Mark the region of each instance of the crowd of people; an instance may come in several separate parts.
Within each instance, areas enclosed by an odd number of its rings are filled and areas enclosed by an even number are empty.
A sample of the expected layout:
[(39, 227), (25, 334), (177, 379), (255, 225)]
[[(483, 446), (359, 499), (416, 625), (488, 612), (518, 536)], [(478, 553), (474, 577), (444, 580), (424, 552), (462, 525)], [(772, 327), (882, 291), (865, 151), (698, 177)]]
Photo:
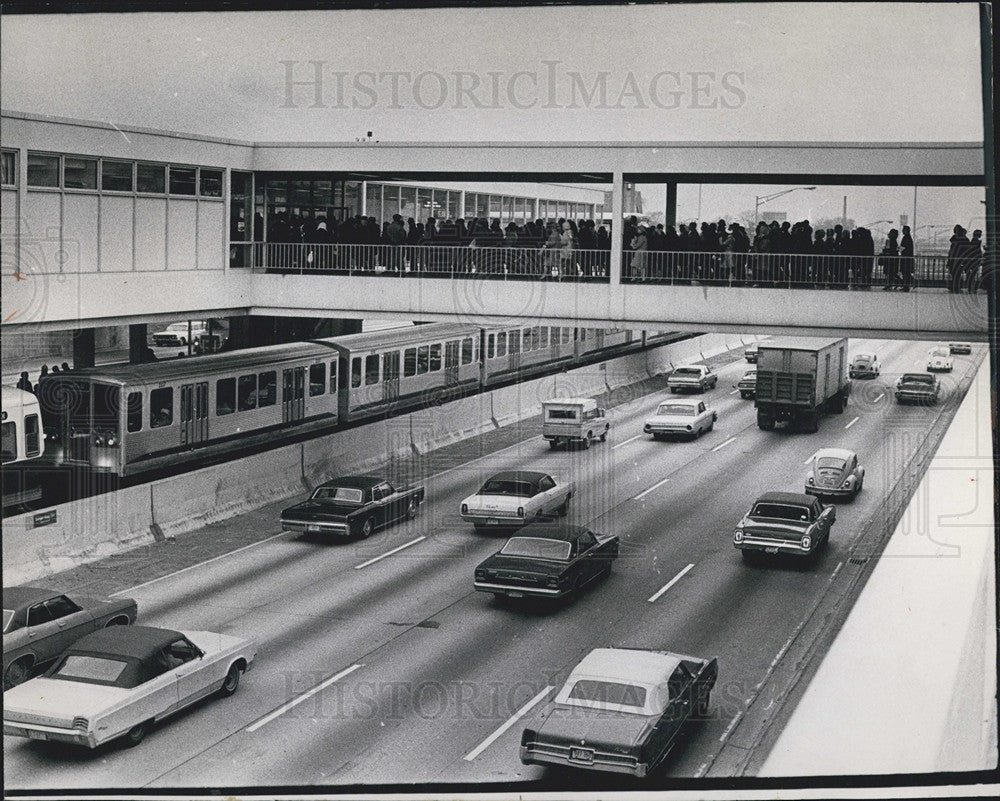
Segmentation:
[[(34, 393), (35, 388), (30, 380), (28, 371), (22, 371), (16, 384), (16, 388), (29, 392)], [(51, 369), (51, 374), (57, 374), (61, 372), (68, 373), (72, 369), (67, 362), (63, 361), (61, 367), (55, 364)], [(49, 368), (47, 364), (42, 364), (40, 369), (39, 380), (50, 373)]]

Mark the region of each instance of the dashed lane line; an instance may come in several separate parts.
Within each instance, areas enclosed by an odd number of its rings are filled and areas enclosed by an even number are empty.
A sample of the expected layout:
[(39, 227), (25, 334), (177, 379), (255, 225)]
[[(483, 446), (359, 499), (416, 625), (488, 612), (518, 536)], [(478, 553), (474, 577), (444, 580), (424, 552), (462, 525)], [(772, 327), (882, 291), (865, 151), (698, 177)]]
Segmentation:
[(547, 686), (519, 709), (502, 725), (463, 758), (467, 761), (473, 761), (486, 749), (542, 700), (550, 694), (555, 688), (554, 686)]
[(366, 561), (358, 565), (356, 565), (354, 569), (361, 569), (375, 563), (396, 553), (412, 546), (426, 539), (426, 535), (422, 535), (387, 552)]
[(643, 434), (639, 434), (613, 446), (612, 450), (619, 448), (632, 442), (644, 436)]
[(727, 446), (736, 440), (736, 436), (733, 436), (728, 439), (722, 443), (712, 448), (712, 452), (717, 451)]
[(684, 568), (672, 579), (652, 596), (648, 600), (649, 603), (654, 602), (668, 590), (688, 572), (694, 567), (694, 564), (689, 564)]
[(304, 701), (363, 666), (363, 663), (357, 663), (329, 678), (292, 700), (279, 707), (247, 728), (247, 732), (254, 732)]
[(655, 490), (664, 484), (670, 481), (670, 477), (663, 479), (652, 486), (635, 496), (634, 496), (633, 500), (638, 500)]
[(856, 415), (850, 422), (845, 425), (845, 429), (848, 429), (854, 425), (860, 418)]

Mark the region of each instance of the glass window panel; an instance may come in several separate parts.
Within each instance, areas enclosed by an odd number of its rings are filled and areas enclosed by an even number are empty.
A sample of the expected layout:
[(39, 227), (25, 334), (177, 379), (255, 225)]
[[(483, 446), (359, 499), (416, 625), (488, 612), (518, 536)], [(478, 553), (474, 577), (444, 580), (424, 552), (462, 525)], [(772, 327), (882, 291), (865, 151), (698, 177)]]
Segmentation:
[(326, 367), (325, 363), (318, 363), (310, 366), (309, 371), (309, 396), (312, 397), (325, 394), (326, 390)]
[(447, 194), (447, 217), (454, 221), (461, 216), (462, 213), (459, 208), (459, 205), (461, 198), (460, 192), (454, 191), (449, 191)]
[(361, 214), (361, 189), (362, 185), (360, 181), (345, 181), (343, 184), (344, 197), (342, 205), (346, 207), (346, 215), (350, 217)]
[(441, 370), (441, 351), (442, 347), (440, 343), (430, 345), (430, 371), (433, 372)]
[(217, 381), (216, 386), (216, 416), (224, 416), (233, 413), (236, 409), (236, 378), (225, 378)]
[(540, 328), (540, 333), (539, 344), (540, 348), (547, 348), (549, 345), (549, 327), (544, 326)]
[(371, 354), (365, 357), (365, 384), (370, 385), (377, 384), (379, 380), (380, 367), (378, 354)]
[(200, 194), (205, 197), (222, 197), (222, 181), (223, 171), (214, 169), (200, 168)]
[(137, 191), (146, 193), (165, 194), (165, 166), (156, 164), (147, 164), (139, 163), (137, 166)]
[(329, 392), (332, 394), (337, 392), (337, 361), (335, 360), (330, 362), (330, 371)]
[(473, 360), (473, 342), (472, 338), (465, 338), (462, 342), (462, 349), (461, 362), (463, 365), (470, 364)]
[(66, 156), (64, 160), (64, 180), (63, 184), (65, 188), (88, 189), (97, 189), (97, 160)]
[(495, 357), (495, 334), (489, 334), (487, 341), (487, 358), (491, 359)]
[(37, 187), (59, 187), (59, 168), (60, 160), (59, 156), (28, 153), (28, 173), (27, 178), (28, 186)]
[(404, 351), (404, 377), (413, 377), (416, 373), (417, 356), (415, 348), (409, 348)]
[(419, 222), (425, 222), (431, 215), (431, 190), (424, 188), (416, 188), (416, 201), (417, 211), (416, 220)]
[(494, 217), (499, 218), (502, 214), (501, 202), (502, 200), (501, 196), (497, 195), (489, 195), (489, 207), (490, 217)]
[(476, 216), (483, 219), (489, 218), (489, 195), (485, 194), (476, 194)]
[(24, 421), (25, 425), (25, 457), (32, 457), (40, 455), (41, 451), (41, 443), (39, 419), (37, 414), (25, 415)]
[(170, 166), (169, 171), (169, 188), (170, 194), (192, 196), (196, 194), (196, 168), (190, 167), (182, 167)]
[(172, 425), (173, 417), (173, 390), (170, 386), (165, 388), (155, 389), (150, 392), (150, 428), (164, 427)]
[(333, 182), (328, 180), (318, 180), (312, 182), (312, 204), (316, 207), (327, 207), (334, 204)]
[(383, 221), (382, 200), (382, 185), (375, 183), (368, 183), (366, 189), (366, 210), (367, 216), (376, 218), (380, 223)]
[(503, 217), (505, 221), (508, 220), (513, 219), (514, 215), (514, 198), (507, 196), (503, 197)]
[(400, 196), (399, 187), (394, 185), (385, 185), (383, 191), (383, 213), (385, 221), (391, 221), (393, 215), (399, 213), (399, 200)]
[(506, 336), (506, 332), (501, 332), (497, 334), (497, 349), (496, 353), (497, 357), (504, 357), (507, 353)]
[(361, 356), (352, 358), (351, 373), (351, 387), (356, 388), (361, 386), (362, 376)]
[(131, 192), (133, 188), (133, 162), (126, 162), (102, 160), (101, 165), (101, 189), (105, 191), (114, 191)]
[(422, 346), (418, 346), (417, 353), (417, 375), (428, 373), (429, 363), (429, 346), (426, 345)]
[(476, 216), (476, 193), (467, 192), (465, 195), (465, 206), (463, 214), (464, 214), (465, 218), (471, 218)]
[(12, 185), (16, 184), (17, 180), (16, 158), (17, 154), (15, 151), (2, 151), (2, 185)]
[(239, 411), (247, 411), (256, 408), (257, 404), (257, 374), (251, 374), (239, 377), (237, 387), (237, 406)]
[(143, 392), (130, 392), (127, 397), (127, 410), (126, 414), (127, 420), (127, 432), (136, 432), (142, 430)]
[(261, 372), (258, 376), (258, 383), (257, 402), (258, 408), (274, 405), (276, 401), (276, 392), (277, 380), (276, 371)]
[(405, 222), (410, 218), (415, 218), (416, 214), (416, 189), (413, 187), (401, 187), (400, 191), (401, 201), (400, 212)]

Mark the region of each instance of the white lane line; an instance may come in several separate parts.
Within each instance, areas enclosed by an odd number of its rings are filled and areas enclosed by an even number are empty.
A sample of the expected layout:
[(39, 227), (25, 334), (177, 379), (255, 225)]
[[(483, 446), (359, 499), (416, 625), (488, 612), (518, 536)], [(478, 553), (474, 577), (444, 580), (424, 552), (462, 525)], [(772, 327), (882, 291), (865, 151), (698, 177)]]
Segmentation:
[(873, 403), (878, 403), (884, 396), (884, 392), (873, 399)]
[(654, 602), (668, 590), (690, 570), (694, 567), (694, 564), (689, 564), (684, 568), (672, 579), (652, 596), (647, 601), (651, 603)]
[(633, 500), (638, 500), (642, 498), (646, 495), (655, 490), (664, 484), (671, 480), (668, 477), (655, 484), (642, 492), (635, 496), (634, 496)]
[(417, 543), (427, 538), (424, 534), (385, 553), (364, 562), (358, 565), (356, 565), (354, 569), (361, 569), (375, 563)]
[(731, 395), (736, 394), (741, 390), (737, 389), (734, 389), (729, 394)]
[(252, 733), (327, 687), (363, 666), (363, 663), (357, 663), (327, 679), (301, 695), (283, 705), (247, 728), (247, 732)]
[(719, 739), (720, 742), (724, 742), (729, 735), (737, 724), (743, 715), (743, 711), (742, 711), (736, 715), (728, 725)]
[(711, 449), (713, 453), (727, 446), (736, 440), (736, 436), (732, 436), (727, 440)]
[(518, 710), (502, 725), (481, 743), (463, 758), (467, 761), (472, 761), (476, 758), (497, 739), (502, 735), (522, 717), (555, 689), (555, 686), (548, 686), (536, 695)]
[(225, 553), (204, 561), (178, 570), (168, 574), (111, 594), (107, 597), (116, 597), (130, 593), (155, 583), (184, 573), (190, 570), (210, 564), (214, 562), (234, 555), (283, 536), (289, 532), (282, 532), (277, 534), (247, 545), (230, 552)]
[(845, 429), (848, 429), (854, 425), (860, 418), (856, 416), (856, 417), (852, 419), (849, 423), (846, 424)]
[(815, 452), (810, 456), (803, 462), (804, 465), (808, 465), (812, 462), (816, 455), (819, 451)]
[(613, 446), (612, 449), (616, 449), (628, 444), (644, 436), (643, 434), (639, 434)]

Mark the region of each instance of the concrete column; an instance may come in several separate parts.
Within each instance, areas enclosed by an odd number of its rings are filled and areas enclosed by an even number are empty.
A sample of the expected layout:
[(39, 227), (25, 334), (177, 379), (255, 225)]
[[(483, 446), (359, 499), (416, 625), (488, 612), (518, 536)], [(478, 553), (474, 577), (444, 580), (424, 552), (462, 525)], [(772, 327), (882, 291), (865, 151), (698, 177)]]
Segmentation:
[(664, 223), (665, 227), (668, 226), (676, 225), (677, 219), (676, 211), (677, 209), (677, 182), (674, 181), (666, 183), (665, 218)]
[(73, 337), (73, 369), (91, 367), (95, 366), (95, 329), (91, 328), (75, 330)]
[(147, 324), (130, 324), (128, 328), (129, 352), (129, 364), (139, 364), (145, 362), (145, 351), (147, 346), (148, 332), (148, 328)]
[(624, 209), (624, 184), (623, 173), (614, 171), (612, 188), (611, 233), (610, 284), (620, 284), (622, 275), (623, 227)]

